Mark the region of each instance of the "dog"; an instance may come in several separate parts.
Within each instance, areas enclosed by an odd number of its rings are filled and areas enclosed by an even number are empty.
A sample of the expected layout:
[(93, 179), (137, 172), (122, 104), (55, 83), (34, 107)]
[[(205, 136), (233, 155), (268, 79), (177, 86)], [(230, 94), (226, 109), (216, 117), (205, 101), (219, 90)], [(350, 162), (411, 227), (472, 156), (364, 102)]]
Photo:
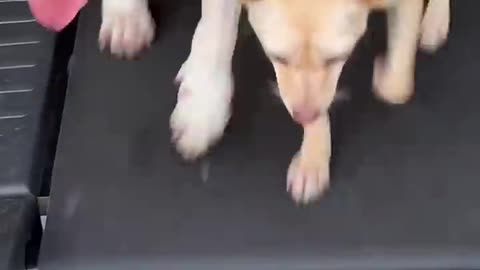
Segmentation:
[(415, 55), (419, 44), (426, 51), (432, 52), (439, 48), (447, 39), (450, 21), (450, 0), (430, 0), (424, 12), (424, 0), (244, 0), (240, 1), (202, 0), (202, 15), (193, 37), (190, 55), (179, 71), (177, 79), (180, 83), (177, 103), (171, 116), (171, 125), (173, 140), (179, 153), (186, 159), (194, 159), (202, 155), (221, 137), (231, 115), (230, 106), (233, 90), (231, 63), (237, 36), (237, 28), (242, 7), (247, 10), (249, 21), (274, 69), (282, 101), (293, 119), (303, 127), (303, 141), (297, 154), (293, 157), (287, 173), (287, 189), (297, 203), (308, 203), (320, 197), (329, 186), (329, 170), (331, 151), (330, 128), (328, 110), (334, 98), (338, 79), (345, 63), (358, 41), (366, 31), (369, 13), (374, 10), (386, 10), (388, 25), (388, 49), (385, 57), (378, 57), (375, 61), (373, 81), (373, 91), (380, 99), (393, 104), (402, 104), (408, 101), (414, 92)]
[[(445, 42), (448, 36), (450, 20), (450, 0), (430, 0), (424, 11), (424, 0), (202, 0), (202, 15), (192, 39), (190, 54), (179, 70), (176, 80), (179, 84), (177, 102), (170, 118), (172, 141), (185, 160), (193, 160), (203, 155), (221, 138), (231, 115), (231, 101), (233, 94), (232, 60), (238, 31), (238, 25), (242, 8), (247, 10), (249, 21), (274, 69), (279, 89), (279, 94), (292, 119), (303, 127), (303, 141), (297, 154), (293, 158), (287, 172), (287, 189), (297, 203), (309, 203), (320, 197), (329, 186), (329, 171), (331, 151), (331, 140), (328, 110), (334, 98), (338, 79), (345, 63), (358, 41), (366, 31), (369, 13), (374, 10), (386, 10), (388, 26), (388, 49), (386, 55), (375, 60), (373, 80), (373, 90), (377, 97), (391, 104), (402, 104), (408, 101), (414, 93), (414, 79), (415, 57), (418, 46), (432, 53)], [(109, 48), (112, 53), (121, 57), (132, 57), (148, 46), (153, 38), (155, 26), (149, 10), (147, 0), (102, 0), (102, 22), (99, 35), (99, 44), (102, 49)]]

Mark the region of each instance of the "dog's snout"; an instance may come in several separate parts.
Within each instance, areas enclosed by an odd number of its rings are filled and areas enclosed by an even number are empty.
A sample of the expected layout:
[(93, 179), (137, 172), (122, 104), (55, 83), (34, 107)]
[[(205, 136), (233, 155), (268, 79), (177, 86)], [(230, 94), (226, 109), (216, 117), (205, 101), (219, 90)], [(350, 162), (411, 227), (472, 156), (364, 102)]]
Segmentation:
[(300, 108), (302, 109), (294, 109), (292, 115), (293, 119), (298, 123), (302, 125), (305, 125), (313, 122), (320, 116), (320, 112), (319, 110), (304, 108)]

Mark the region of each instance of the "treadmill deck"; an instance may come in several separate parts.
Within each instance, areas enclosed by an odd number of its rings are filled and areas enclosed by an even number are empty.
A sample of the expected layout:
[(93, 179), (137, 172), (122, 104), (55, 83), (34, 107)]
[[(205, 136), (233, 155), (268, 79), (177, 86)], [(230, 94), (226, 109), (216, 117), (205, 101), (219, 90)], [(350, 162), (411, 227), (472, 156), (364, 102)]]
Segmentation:
[(273, 78), (272, 71), (253, 35), (239, 38), (235, 59), (236, 98), (234, 116), (224, 138), (207, 157), (194, 164), (184, 164), (171, 146), (168, 120), (176, 99), (176, 89), (171, 81), (188, 54), (192, 35), (200, 14), (200, 1), (155, 1), (153, 8), (162, 11), (158, 39), (149, 51), (137, 61), (115, 60), (99, 52), (96, 41), (100, 19), (99, 5), (91, 3), (82, 13), (80, 20), (55, 167), (48, 220), (43, 242), (40, 266), (41, 270), (72, 269), (355, 269), (440, 269), (480, 267), (480, 218), (479, 181), (480, 139), (479, 111), (480, 59), (479, 2), (472, 0), (454, 1), (452, 31), (449, 43), (434, 56), (419, 54), (417, 69), (417, 92), (413, 101), (402, 107), (390, 107), (375, 100), (370, 91), (372, 42), (362, 41), (341, 82), (350, 90), (351, 99), (335, 106), (332, 112), (334, 151), (332, 186), (322, 200), (308, 207), (296, 207), (285, 190), (285, 175), (289, 162), (301, 143), (301, 130), (293, 123), (280, 102), (268, 88), (268, 80)]

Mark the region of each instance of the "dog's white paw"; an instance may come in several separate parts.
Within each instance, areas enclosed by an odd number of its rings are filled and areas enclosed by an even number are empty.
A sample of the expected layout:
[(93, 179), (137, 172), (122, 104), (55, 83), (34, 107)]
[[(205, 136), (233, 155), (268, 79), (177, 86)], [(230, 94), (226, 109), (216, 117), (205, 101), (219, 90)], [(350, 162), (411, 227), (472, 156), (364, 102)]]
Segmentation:
[(299, 153), (294, 156), (291, 162), (288, 170), (287, 179), (287, 191), (291, 193), (292, 198), (298, 203), (309, 203), (320, 197), (329, 187), (329, 163), (328, 159), (319, 158), (315, 160), (310, 160), (307, 158), (303, 158), (301, 154)]
[(100, 29), (99, 38), (99, 44), (101, 49), (110, 48), (111, 53), (117, 56), (131, 58), (150, 45), (154, 37), (155, 25), (149, 10), (147, 0), (103, 0), (102, 24)]
[(230, 105), (233, 92), (233, 81), (229, 66), (223, 69), (213, 70), (206, 66), (205, 61), (194, 61), (191, 57), (181, 68), (177, 77), (177, 81), (180, 85), (177, 99), (177, 103), (170, 119), (170, 125), (172, 132), (172, 140), (175, 145), (177, 150), (185, 160), (192, 160), (206, 153), (210, 146), (220, 139), (229, 120), (231, 115), (231, 107)]
[(446, 42), (448, 36), (450, 24), (450, 11), (449, 4), (447, 0), (433, 0), (429, 5), (426, 11), (423, 19), (421, 28), (420, 45), (422, 49), (429, 52), (433, 52), (435, 51)]

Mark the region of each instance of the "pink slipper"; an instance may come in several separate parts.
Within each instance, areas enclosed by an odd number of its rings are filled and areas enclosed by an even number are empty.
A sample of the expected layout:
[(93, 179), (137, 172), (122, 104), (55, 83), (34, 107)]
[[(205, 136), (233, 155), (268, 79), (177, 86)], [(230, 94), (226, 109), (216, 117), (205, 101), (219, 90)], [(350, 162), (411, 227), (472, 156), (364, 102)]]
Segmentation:
[(32, 13), (38, 22), (38, 23), (47, 28), (56, 31), (60, 31), (66, 27), (75, 17), (79, 11), (87, 2), (87, 0), (29, 0), (29, 5)]

